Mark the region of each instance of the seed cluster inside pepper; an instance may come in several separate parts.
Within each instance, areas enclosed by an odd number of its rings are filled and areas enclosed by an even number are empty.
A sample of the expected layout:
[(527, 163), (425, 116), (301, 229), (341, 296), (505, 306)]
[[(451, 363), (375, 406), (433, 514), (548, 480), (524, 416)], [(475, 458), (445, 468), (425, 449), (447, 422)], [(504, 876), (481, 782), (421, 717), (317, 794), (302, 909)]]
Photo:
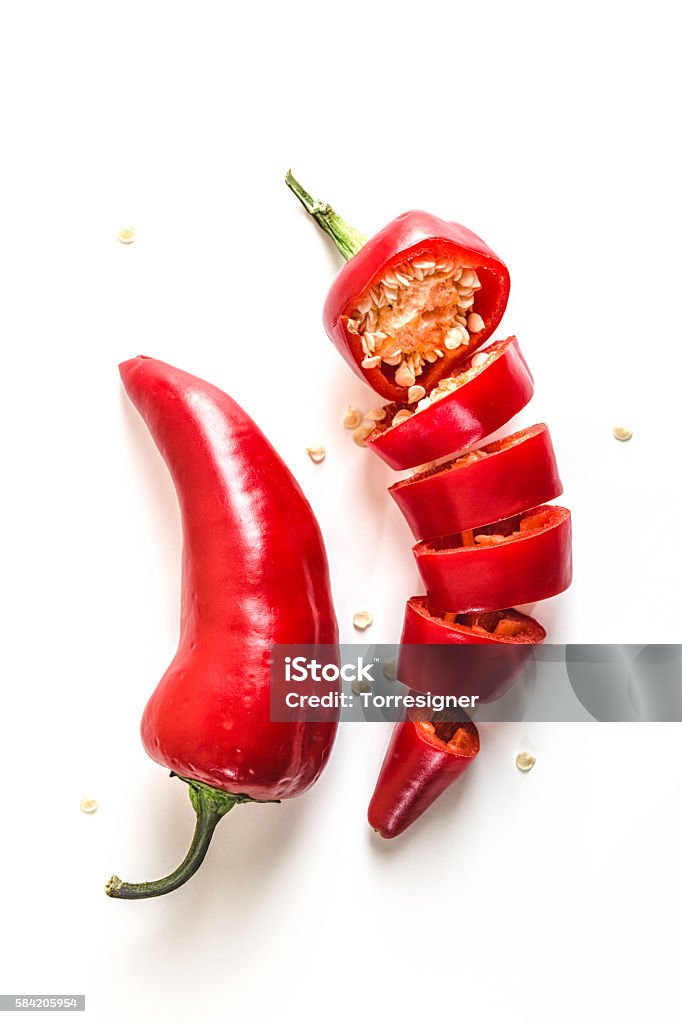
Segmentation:
[[(466, 354), (469, 349), (472, 337), (482, 332), (485, 326), (483, 319), (474, 310), (475, 294), (481, 287), (481, 282), (474, 268), (457, 266), (452, 259), (422, 257), (389, 269), (362, 295), (348, 315), (347, 331), (360, 337), (364, 358), (361, 365), (368, 370), (384, 365), (395, 368), (395, 383), (403, 387), (413, 388), (425, 365), (435, 363), (448, 352)], [(413, 402), (424, 396), (415, 390), (408, 399)]]
[(395, 403), (385, 407), (383, 416), (377, 418), (376, 430), (380, 432), (391, 427), (398, 426), (416, 414), (428, 409), (432, 404), (444, 399), (477, 377), (489, 363), (501, 355), (501, 348), (491, 344), (490, 348), (477, 352), (463, 364), (462, 368), (454, 375), (441, 378), (438, 382), (427, 394), (424, 388), (411, 388), (408, 394), (408, 402), (403, 404)]

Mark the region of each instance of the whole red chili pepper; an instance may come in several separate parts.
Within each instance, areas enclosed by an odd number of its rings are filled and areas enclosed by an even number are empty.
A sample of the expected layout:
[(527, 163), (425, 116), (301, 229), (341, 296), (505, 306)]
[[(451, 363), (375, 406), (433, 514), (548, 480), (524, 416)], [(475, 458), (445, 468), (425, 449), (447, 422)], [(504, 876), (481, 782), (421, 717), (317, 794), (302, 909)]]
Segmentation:
[(366, 445), (394, 469), (402, 470), (458, 452), (478, 442), (502, 426), (529, 402), (533, 394), (533, 378), (514, 337), (491, 344), (488, 348), (476, 354), (460, 369), (455, 377), (442, 380), (413, 410), (404, 405), (393, 404), (385, 407), (386, 418), (379, 421), (366, 439)]
[(446, 463), (413, 475), (390, 486), (389, 492), (401, 510), (417, 540), (465, 531), (507, 518), (550, 501), (559, 496), (563, 491), (549, 431), (545, 424), (536, 424)]
[(407, 829), (472, 763), (480, 747), (479, 736), (475, 724), (468, 720), (455, 722), (427, 722), (408, 720), (395, 725), (368, 810), (368, 823), (384, 838), (394, 838)]
[(434, 539), (417, 544), (413, 551), (432, 606), (465, 612), (494, 610), (538, 601), (557, 595), (570, 585), (572, 574), (570, 511), (564, 508), (548, 505), (491, 525), (462, 534)]
[(315, 517), (294, 478), (256, 425), (233, 400), (214, 386), (158, 360), (138, 356), (119, 367), (126, 391), (146, 422), (173, 478), (181, 508), (183, 531), (182, 600), (180, 639), (177, 653), (147, 705), (142, 720), (142, 740), (148, 755), (188, 783), (198, 823), (189, 853), (177, 870), (155, 883), (127, 884), (114, 876), (107, 885), (107, 895), (133, 900), (162, 894), (181, 886), (201, 865), (217, 823), (235, 804), (247, 801), (275, 801), (299, 795), (316, 781), (330, 754), (337, 723), (270, 722), (270, 646), (276, 643), (337, 644), (337, 631), (323, 541)]
[(313, 200), (289, 171), (285, 181), (309, 213), (330, 236), (347, 262), (333, 282), (322, 315), (327, 333), (350, 367), (382, 397), (399, 403), (417, 401), (408, 395), (415, 384), (423, 393), (445, 378), (496, 330), (506, 307), (509, 291), (509, 274), (505, 265), (481, 239), (466, 227), (417, 210), (402, 214), (368, 240), (346, 224), (329, 205)]

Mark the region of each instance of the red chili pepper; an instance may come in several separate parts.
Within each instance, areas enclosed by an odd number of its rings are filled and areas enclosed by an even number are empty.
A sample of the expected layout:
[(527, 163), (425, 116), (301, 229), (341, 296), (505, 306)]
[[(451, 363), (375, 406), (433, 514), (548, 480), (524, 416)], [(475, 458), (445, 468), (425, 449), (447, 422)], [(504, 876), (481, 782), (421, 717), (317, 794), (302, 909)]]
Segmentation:
[[(491, 336), (502, 318), (508, 299), (510, 282), (507, 267), (481, 239), (466, 227), (417, 210), (400, 215), (368, 241), (339, 217), (329, 205), (314, 200), (288, 172), (286, 182), (308, 212), (331, 237), (347, 263), (334, 280), (325, 305), (323, 319), (328, 336), (354, 372), (384, 398), (394, 401), (406, 401), (410, 385), (416, 381), (427, 390), (452, 372), (475, 349)], [(416, 369), (411, 361), (413, 354), (420, 356)], [(466, 322), (460, 325), (454, 318), (459, 314)], [(409, 365), (413, 365), (413, 380), (409, 380)], [(369, 313), (376, 309), (376, 326)], [(391, 355), (396, 351), (401, 353), (400, 361)]]
[(468, 720), (459, 722), (425, 722), (408, 720), (395, 726), (368, 810), (369, 825), (385, 838), (394, 838), (407, 829), (472, 763), (480, 747), (479, 736), (475, 724)]
[(570, 511), (558, 506), (541, 506), (522, 515), (462, 534), (438, 538), (417, 544), (412, 550), (433, 607), (455, 609), (459, 612), (500, 609), (530, 603), (554, 596), (570, 586), (572, 574)]
[[(385, 407), (386, 416), (366, 439), (366, 444), (392, 468), (402, 470), (461, 451), (477, 443), (501, 427), (529, 402), (533, 393), (533, 379), (515, 337), (493, 343), (486, 350), (471, 357), (475, 361), (486, 353), (488, 360), (480, 366), (471, 366), (471, 359), (452, 380), (452, 391), (445, 391), (446, 381), (441, 381), (435, 393), (444, 395), (425, 407), (414, 412), (406, 406), (394, 404)], [(408, 419), (400, 421), (402, 410), (412, 412)], [(392, 425), (397, 415), (399, 422)]]
[(469, 614), (445, 613), (433, 608), (426, 597), (417, 596), (409, 599), (406, 606), (397, 675), (401, 682), (416, 692), (455, 696), (476, 695), (481, 704), (494, 702), (502, 697), (518, 678), (532, 656), (534, 646), (544, 642), (547, 633), (536, 620), (513, 609)]
[(549, 431), (545, 424), (538, 424), (480, 448), (475, 451), (400, 481), (389, 488), (389, 492), (401, 510), (417, 540), (465, 531), (504, 519), (555, 499), (563, 491)]
[(160, 895), (181, 886), (200, 866), (217, 823), (237, 802), (275, 801), (299, 795), (314, 783), (328, 760), (336, 729), (336, 723), (275, 723), (270, 721), (270, 645), (277, 643), (336, 644), (337, 631), (323, 541), (314, 515), (294, 478), (256, 425), (233, 400), (214, 386), (162, 362), (140, 356), (120, 365), (125, 390), (146, 422), (173, 477), (181, 509), (183, 525), (182, 606), (180, 638), (177, 653), (147, 705), (142, 720), (142, 739), (148, 755), (188, 783), (198, 822), (190, 851), (178, 870), (156, 883), (126, 884), (114, 876), (107, 885), (107, 895), (130, 900)]

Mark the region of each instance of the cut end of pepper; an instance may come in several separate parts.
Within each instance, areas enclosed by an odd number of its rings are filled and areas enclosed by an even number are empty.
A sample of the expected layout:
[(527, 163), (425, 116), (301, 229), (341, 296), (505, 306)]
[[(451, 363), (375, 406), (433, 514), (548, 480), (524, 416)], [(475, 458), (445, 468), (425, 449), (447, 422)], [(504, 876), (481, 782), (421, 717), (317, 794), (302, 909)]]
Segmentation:
[(420, 721), (415, 723), (416, 727), (428, 742), (440, 744), (449, 752), (464, 757), (473, 758), (480, 750), (480, 740), (477, 728), (471, 721), (445, 721)]

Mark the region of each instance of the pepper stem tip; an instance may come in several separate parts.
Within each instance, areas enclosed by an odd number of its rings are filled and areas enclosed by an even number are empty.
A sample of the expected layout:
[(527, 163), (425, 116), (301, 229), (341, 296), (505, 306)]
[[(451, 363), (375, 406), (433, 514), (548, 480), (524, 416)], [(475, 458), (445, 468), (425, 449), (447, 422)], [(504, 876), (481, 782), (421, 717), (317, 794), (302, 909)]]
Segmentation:
[(123, 882), (117, 875), (113, 875), (104, 886), (106, 895), (113, 898), (132, 900), (148, 898), (163, 895), (180, 887), (197, 871), (206, 856), (214, 831), (222, 817), (237, 804), (249, 801), (249, 797), (227, 793), (202, 783), (176, 776), (189, 785), (189, 795), (197, 817), (195, 829), (190, 848), (184, 860), (175, 870), (163, 878), (153, 882), (133, 883)]
[(332, 239), (337, 249), (346, 260), (350, 260), (362, 247), (367, 241), (366, 237), (346, 223), (333, 209), (329, 204), (313, 198), (302, 186), (293, 175), (290, 168), (285, 175), (285, 183), (299, 200), (308, 213), (315, 219), (320, 226)]

